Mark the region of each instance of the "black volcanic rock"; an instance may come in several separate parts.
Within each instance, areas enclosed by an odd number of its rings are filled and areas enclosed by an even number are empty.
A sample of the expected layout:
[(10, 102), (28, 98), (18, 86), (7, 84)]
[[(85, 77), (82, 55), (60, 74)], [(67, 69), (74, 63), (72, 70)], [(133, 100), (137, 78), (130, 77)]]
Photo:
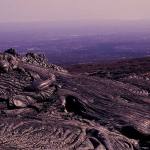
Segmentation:
[[(17, 150), (24, 149), (31, 150), (40, 149), (38, 150), (49, 149), (71, 150), (75, 149), (80, 150), (124, 150), (149, 149), (150, 129), (150, 98), (149, 94), (150, 90), (150, 78), (149, 69), (150, 63), (144, 58), (142, 63), (137, 60), (128, 61), (128, 63), (123, 70), (118, 63), (109, 65), (109, 68), (105, 66), (93, 73), (92, 72), (84, 74), (72, 74), (60, 67), (52, 64), (48, 64), (46, 58), (41, 55), (31, 53), (24, 56), (16, 55), (8, 51), (0, 54), (0, 137), (0, 149), (4, 150), (13, 149)], [(141, 64), (136, 70), (137, 64)], [(144, 69), (145, 63), (148, 65)]]
[(15, 49), (11, 48), (9, 49), (8, 49), (4, 52), (10, 54), (14, 56), (15, 56), (19, 55), (17, 54)]

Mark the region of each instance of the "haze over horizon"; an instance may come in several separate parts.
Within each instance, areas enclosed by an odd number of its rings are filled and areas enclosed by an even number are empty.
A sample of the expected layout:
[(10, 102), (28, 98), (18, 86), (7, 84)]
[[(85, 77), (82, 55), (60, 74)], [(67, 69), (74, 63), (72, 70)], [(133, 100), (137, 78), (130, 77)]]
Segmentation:
[(0, 23), (11, 22), (18, 22), (16, 23), (23, 22), (36, 22), (34, 21), (43, 22), (55, 21), (58, 22), (74, 21), (78, 20), (81, 21), (85, 20), (91, 22), (89, 21), (94, 21), (96, 22), (104, 20), (150, 20), (149, 16), (150, 12), (149, 5), (150, 7), (150, 1), (148, 0), (125, 0), (127, 1), (121, 0), (93, 0), (95, 1), (87, 0), (60, 0), (29, 0), (31, 1), (23, 0), (12, 0), (14, 1), (6, 0), (0, 0)]
[(83, 0), (14, 0), (0, 0), (0, 52), (10, 48), (17, 49), (18, 52), (33, 52), (46, 54), (50, 62), (58, 64), (69, 64), (93, 62), (105, 59), (104, 60), (141, 57), (150, 55), (150, 15), (150, 10), (149, 8), (150, 4), (149, 0)]

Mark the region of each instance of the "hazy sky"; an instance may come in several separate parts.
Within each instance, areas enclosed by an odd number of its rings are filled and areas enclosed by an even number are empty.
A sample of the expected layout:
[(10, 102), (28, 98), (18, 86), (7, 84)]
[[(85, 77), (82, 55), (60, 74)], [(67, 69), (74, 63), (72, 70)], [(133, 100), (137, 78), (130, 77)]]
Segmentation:
[(20, 22), (41, 21), (62, 21), (71, 20), (95, 20), (97, 21), (105, 19), (113, 19), (130, 20), (137, 19), (150, 20), (150, 0), (0, 0), (0, 22)]

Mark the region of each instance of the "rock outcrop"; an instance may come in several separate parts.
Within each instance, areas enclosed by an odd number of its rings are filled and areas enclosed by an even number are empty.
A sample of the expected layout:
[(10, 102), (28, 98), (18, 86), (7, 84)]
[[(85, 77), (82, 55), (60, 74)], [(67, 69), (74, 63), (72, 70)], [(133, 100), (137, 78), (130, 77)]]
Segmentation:
[(5, 52), (0, 54), (0, 150), (8, 150), (13, 149), (18, 150), (22, 149), (33, 150), (37, 149), (70, 150), (76, 149), (79, 150), (122, 150), (148, 150), (150, 145), (150, 98), (149, 94), (150, 90), (149, 71), (145, 70), (140, 73), (135, 71), (124, 74), (119, 72), (119, 75), (116, 79), (111, 76), (98, 76), (98, 74), (81, 74), (77, 75), (69, 73), (67, 70), (52, 64), (48, 64), (48, 62), (44, 56), (30, 53), (22, 56), (11, 50)]

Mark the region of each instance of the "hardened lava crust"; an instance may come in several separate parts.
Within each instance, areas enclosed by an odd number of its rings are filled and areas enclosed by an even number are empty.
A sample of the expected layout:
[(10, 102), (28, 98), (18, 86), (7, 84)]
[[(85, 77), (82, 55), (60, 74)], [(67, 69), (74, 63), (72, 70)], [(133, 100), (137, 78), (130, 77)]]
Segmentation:
[(49, 64), (45, 56), (33, 53), (29, 53), (23, 56), (16, 53), (13, 49), (10, 49), (0, 54), (0, 150), (148, 150), (150, 146), (150, 94), (150, 59), (146, 58), (112, 64), (98, 68), (96, 71), (88, 73), (72, 73), (56, 65)]

